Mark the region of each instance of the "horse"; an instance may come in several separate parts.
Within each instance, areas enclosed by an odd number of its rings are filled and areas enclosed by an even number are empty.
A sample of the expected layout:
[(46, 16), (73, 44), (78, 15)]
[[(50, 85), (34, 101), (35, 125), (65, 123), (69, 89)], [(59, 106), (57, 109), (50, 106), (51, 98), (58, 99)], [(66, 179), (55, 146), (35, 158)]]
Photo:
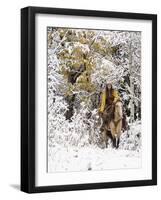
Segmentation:
[[(104, 120), (102, 127), (103, 140), (105, 143), (106, 149), (108, 146), (108, 141), (110, 137), (113, 143), (113, 147), (118, 148), (119, 146), (120, 138), (122, 131), (122, 123), (123, 115), (122, 102), (119, 100), (113, 104), (112, 107), (110, 107), (112, 115), (108, 113), (109, 109), (104, 113), (103, 122)], [(110, 120), (106, 120), (105, 118), (110, 116)]]

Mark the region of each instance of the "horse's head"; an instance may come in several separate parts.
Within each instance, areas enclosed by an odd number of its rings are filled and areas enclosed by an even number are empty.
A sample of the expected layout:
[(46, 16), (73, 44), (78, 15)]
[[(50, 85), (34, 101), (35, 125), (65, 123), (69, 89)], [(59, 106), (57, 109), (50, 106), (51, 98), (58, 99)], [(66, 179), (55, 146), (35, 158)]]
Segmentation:
[(121, 101), (117, 101), (115, 104), (115, 108), (114, 113), (115, 120), (118, 120), (122, 118), (123, 116), (122, 103)]

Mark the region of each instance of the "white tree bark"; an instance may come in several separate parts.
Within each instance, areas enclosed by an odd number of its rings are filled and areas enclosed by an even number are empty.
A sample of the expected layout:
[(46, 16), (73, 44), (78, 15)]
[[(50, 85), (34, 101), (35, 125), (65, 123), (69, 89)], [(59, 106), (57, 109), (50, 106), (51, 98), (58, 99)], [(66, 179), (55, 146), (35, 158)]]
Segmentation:
[[(132, 78), (131, 74), (132, 76), (132, 46), (130, 41), (129, 50), (129, 64), (130, 78), (130, 89), (132, 93), (133, 95), (134, 93), (134, 84)], [(133, 122), (134, 120), (134, 110), (135, 112), (134, 107), (134, 99), (132, 94), (130, 102), (131, 115), (130, 118), (130, 122)]]

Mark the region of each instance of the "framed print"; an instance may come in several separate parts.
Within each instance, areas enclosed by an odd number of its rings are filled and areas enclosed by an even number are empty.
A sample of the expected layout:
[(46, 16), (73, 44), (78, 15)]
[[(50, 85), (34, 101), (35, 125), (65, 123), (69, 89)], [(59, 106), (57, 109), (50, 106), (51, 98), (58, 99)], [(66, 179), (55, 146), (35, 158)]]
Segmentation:
[(143, 14), (85, 10), (33, 7), (21, 8), (21, 190), (28, 193), (109, 188), (153, 185), (157, 185), (157, 16), (153, 14)]

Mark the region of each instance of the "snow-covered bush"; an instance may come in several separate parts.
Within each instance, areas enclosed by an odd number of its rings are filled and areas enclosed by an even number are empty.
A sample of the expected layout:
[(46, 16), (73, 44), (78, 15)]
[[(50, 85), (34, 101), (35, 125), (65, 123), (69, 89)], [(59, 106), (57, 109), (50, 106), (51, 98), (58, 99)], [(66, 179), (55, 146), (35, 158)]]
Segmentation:
[(140, 121), (136, 121), (135, 123), (129, 125), (129, 130), (125, 131), (121, 136), (120, 143), (120, 149), (129, 150), (140, 151), (141, 149), (141, 123)]
[(52, 107), (50, 107), (50, 110), (48, 114), (48, 128), (49, 146), (53, 146), (60, 145), (68, 147), (66, 146), (71, 146), (80, 147), (92, 145), (96, 145), (99, 141), (100, 132), (100, 128), (98, 124), (98, 116), (95, 109), (90, 114), (90, 119), (88, 115), (89, 113), (88, 107), (87, 109), (83, 103), (82, 102), (82, 107), (79, 111), (79, 112), (75, 111), (74, 115), (72, 117), (71, 121), (67, 120), (66, 121), (65, 115), (64, 115), (68, 108), (66, 103), (63, 99), (62, 97), (56, 97)]

